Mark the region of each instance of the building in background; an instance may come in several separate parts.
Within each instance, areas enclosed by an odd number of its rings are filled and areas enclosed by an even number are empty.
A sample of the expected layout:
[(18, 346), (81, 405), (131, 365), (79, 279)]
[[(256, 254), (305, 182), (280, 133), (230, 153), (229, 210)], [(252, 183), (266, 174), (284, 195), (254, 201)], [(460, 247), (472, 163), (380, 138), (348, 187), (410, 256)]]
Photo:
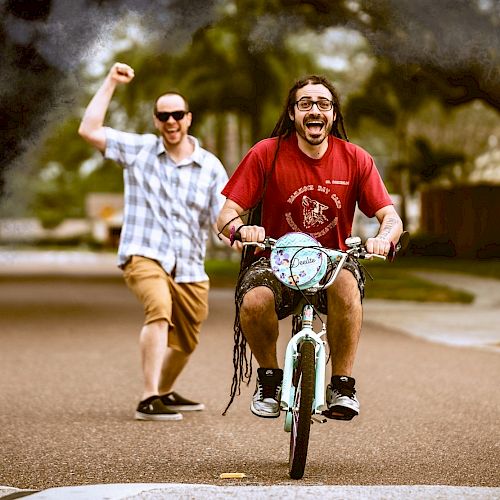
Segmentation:
[(105, 246), (116, 247), (118, 246), (121, 228), (123, 221), (123, 211), (124, 205), (123, 198), (123, 194), (109, 193), (88, 193), (86, 200), (86, 214), (89, 222), (92, 239), (96, 242)]

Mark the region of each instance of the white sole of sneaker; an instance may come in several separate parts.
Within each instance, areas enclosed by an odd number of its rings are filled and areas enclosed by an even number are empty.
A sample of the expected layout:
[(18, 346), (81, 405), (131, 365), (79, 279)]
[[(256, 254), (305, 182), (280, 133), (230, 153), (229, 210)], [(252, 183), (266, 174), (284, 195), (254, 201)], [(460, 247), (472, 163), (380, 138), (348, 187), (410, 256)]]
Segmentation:
[(150, 421), (178, 421), (183, 419), (181, 414), (163, 414), (156, 415), (146, 414), (136, 411), (134, 416), (135, 420)]
[(165, 405), (166, 408), (173, 411), (201, 411), (205, 409), (205, 405), (201, 403), (200, 403), (196, 405)]
[(277, 418), (280, 416), (280, 412), (279, 412), (275, 414), (265, 413), (265, 414), (256, 410), (252, 402), (250, 408), (253, 414), (261, 418)]

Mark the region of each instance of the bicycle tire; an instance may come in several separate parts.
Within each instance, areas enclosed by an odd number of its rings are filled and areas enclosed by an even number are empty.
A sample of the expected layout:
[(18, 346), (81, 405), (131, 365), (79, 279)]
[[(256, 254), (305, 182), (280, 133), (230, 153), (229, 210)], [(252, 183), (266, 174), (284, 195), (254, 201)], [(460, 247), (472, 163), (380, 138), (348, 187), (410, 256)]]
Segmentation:
[(312, 411), (315, 389), (315, 347), (313, 342), (305, 340), (300, 347), (300, 359), (298, 364), (294, 371), (293, 382), (295, 386), (295, 393), (292, 411), (292, 417), (290, 439), (289, 468), (289, 474), (292, 479), (301, 479), (304, 474), (307, 457), (311, 422)]

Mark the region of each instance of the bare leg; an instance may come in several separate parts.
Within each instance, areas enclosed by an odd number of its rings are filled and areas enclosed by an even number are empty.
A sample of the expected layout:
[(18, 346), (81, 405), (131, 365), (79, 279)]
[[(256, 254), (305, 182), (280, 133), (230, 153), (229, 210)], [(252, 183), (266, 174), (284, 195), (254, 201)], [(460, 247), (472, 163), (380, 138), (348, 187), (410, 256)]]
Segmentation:
[(355, 277), (348, 270), (342, 270), (334, 283), (328, 290), (328, 314), (327, 335), (332, 357), (332, 375), (342, 375), (351, 376), (359, 340), (362, 321), (362, 306), (359, 291)]
[(190, 357), (190, 355), (178, 350), (167, 348), (161, 371), (160, 381), (158, 387), (158, 393), (161, 395), (171, 392), (176, 380), (186, 365)]
[(277, 357), (276, 346), (279, 332), (278, 319), (275, 310), (274, 296), (272, 292), (269, 288), (260, 286), (253, 289), (245, 294), (240, 310), (240, 319), (243, 332), (251, 350), (260, 367), (269, 368), (279, 368)]
[(164, 320), (159, 320), (154, 322), (144, 325), (140, 334), (140, 347), (144, 384), (142, 400), (154, 395), (158, 395), (158, 387), (164, 359), (166, 354), (167, 346), (167, 341), (168, 323)]

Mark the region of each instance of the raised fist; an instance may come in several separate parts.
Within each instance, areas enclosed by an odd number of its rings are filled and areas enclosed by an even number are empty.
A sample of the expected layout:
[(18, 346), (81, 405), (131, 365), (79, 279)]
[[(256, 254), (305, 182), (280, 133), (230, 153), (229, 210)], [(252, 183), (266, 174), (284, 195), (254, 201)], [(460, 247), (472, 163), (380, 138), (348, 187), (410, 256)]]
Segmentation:
[(131, 67), (125, 64), (116, 62), (112, 67), (108, 75), (111, 79), (119, 83), (128, 83), (135, 77), (134, 71)]

